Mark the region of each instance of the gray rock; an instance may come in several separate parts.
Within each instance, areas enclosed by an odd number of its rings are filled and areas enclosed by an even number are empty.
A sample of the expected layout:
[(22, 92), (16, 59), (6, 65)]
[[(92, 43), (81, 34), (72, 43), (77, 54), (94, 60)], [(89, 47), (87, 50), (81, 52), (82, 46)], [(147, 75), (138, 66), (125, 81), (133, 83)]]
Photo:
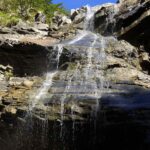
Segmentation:
[(2, 77), (0, 83), (0, 91), (3, 92), (7, 92), (8, 90), (8, 83), (4, 77)]
[(14, 86), (18, 86), (23, 85), (23, 84), (25, 80), (25, 78), (17, 77), (11, 77), (9, 81), (9, 85)]

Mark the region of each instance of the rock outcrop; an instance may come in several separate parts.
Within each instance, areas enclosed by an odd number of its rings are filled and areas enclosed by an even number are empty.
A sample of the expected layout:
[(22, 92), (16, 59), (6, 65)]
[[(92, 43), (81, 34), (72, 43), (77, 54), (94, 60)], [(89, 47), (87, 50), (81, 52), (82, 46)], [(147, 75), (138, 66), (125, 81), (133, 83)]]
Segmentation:
[(30, 26), (26, 23), (20, 22), (19, 24), (11, 28), (6, 28), (8, 27), (2, 28), (0, 30), (0, 64), (5, 65), (3, 66), (9, 65), (13, 67), (13, 69), (14, 75), (19, 76), (24, 76), (31, 75), (29, 76), (37, 75), (41, 75), (45, 72), (47, 71), (48, 57), (47, 58), (48, 53), (48, 49), (47, 47), (53, 44), (58, 42), (58, 40), (53, 38), (48, 37), (49, 28), (48, 25), (44, 24), (35, 24), (34, 26)]
[[(128, 41), (137, 46), (144, 45), (145, 47), (145, 49), (149, 49), (148, 41), (149, 37), (149, 26), (150, 20), (149, 22), (150, 15), (149, 11), (150, 7), (150, 1), (148, 0), (142, 1), (138, 0), (132, 1), (129, 0), (125, 1), (121, 1), (117, 4), (113, 5), (109, 7), (104, 7), (97, 11), (95, 15), (95, 24), (96, 30), (102, 33), (103, 34), (115, 34), (116, 32), (116, 36), (121, 39), (124, 39)], [(105, 24), (106, 26), (103, 25)]]

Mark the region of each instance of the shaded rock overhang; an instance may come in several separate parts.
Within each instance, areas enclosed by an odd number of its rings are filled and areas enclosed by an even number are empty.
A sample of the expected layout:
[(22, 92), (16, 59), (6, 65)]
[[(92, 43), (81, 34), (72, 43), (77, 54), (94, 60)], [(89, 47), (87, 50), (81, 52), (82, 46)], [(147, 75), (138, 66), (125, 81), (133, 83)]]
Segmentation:
[(47, 58), (48, 51), (46, 47), (44, 46), (33, 43), (27, 42), (29, 43), (24, 42), (12, 41), (6, 41), (0, 44), (0, 64), (5, 65), (9, 65), (13, 67), (13, 69), (14, 75), (18, 76), (22, 76), (31, 75), (29, 76), (38, 75), (42, 75), (45, 71), (46, 73), (47, 69), (48, 57)]
[(121, 15), (117, 18), (117, 27), (119, 30), (117, 34), (118, 38), (120, 39), (124, 39), (136, 45), (139, 45), (139, 43), (147, 46), (147, 48), (149, 47), (148, 44), (150, 37), (150, 5), (150, 1), (148, 1), (134, 8), (133, 9), (133, 10), (127, 12)]

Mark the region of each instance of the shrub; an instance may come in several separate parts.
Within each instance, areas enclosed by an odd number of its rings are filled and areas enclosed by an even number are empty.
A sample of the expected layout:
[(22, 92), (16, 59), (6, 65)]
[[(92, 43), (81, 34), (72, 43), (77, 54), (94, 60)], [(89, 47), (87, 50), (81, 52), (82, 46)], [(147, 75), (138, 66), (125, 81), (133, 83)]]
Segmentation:
[(61, 13), (66, 14), (67, 12), (62, 6), (62, 4), (53, 4), (51, 0), (1, 0), (0, 3), (0, 25), (4, 25), (9, 26), (14, 25), (21, 19), (25, 21), (29, 20), (30, 21), (34, 21), (34, 17), (37, 12), (39, 11), (43, 12), (46, 16), (47, 20), (46, 19), (47, 23), (50, 23), (55, 11), (57, 11)]

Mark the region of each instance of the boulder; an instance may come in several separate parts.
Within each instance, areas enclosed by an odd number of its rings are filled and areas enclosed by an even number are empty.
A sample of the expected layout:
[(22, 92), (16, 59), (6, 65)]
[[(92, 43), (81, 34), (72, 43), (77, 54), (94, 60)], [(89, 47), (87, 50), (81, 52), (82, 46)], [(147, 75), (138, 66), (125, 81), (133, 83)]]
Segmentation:
[(61, 25), (70, 24), (72, 23), (71, 18), (70, 20), (67, 16), (63, 16), (62, 18), (62, 22)]
[(8, 82), (4, 76), (1, 76), (0, 85), (0, 92), (7, 92), (8, 90), (8, 84), (9, 86)]
[(28, 88), (31, 88), (33, 86), (34, 82), (29, 80), (24, 80), (23, 85)]
[(77, 10), (73, 9), (71, 9), (71, 18), (70, 16), (71, 20), (75, 20), (74, 19), (79, 13)]
[(35, 22), (39, 22), (38, 23), (40, 22), (41, 23), (46, 23), (46, 17), (42, 12), (38, 12), (35, 16)]
[(17, 111), (14, 107), (11, 107), (9, 106), (5, 108), (6, 113), (11, 113), (9, 114), (15, 115)]
[(12, 86), (18, 86), (22, 85), (25, 79), (26, 78), (16, 77), (11, 77), (9, 81), (9, 85)]

